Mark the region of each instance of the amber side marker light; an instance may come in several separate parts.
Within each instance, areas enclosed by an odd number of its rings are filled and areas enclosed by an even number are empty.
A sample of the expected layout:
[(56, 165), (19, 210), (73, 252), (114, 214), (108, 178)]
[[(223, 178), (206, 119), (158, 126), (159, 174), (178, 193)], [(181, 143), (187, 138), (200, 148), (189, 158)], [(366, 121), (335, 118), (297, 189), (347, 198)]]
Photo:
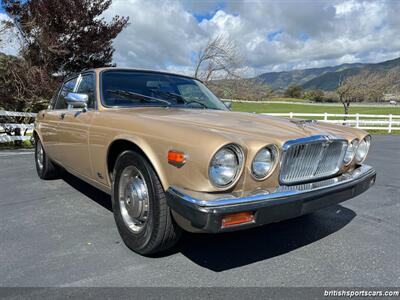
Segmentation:
[(254, 222), (254, 214), (251, 212), (240, 212), (242, 213), (238, 213), (226, 215), (223, 217), (222, 222), (221, 228), (225, 228), (230, 226), (237, 225), (245, 223), (250, 223)]
[(177, 151), (171, 150), (169, 151), (168, 152), (168, 163), (177, 167), (182, 167), (186, 162), (186, 157), (185, 153)]

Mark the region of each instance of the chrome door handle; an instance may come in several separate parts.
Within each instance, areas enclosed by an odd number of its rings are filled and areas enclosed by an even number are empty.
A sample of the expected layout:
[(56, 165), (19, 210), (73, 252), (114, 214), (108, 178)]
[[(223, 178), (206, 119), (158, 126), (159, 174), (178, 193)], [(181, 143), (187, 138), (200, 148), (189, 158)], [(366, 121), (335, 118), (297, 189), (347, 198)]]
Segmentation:
[(63, 120), (65, 116), (65, 113), (61, 113), (59, 116), (60, 119)]

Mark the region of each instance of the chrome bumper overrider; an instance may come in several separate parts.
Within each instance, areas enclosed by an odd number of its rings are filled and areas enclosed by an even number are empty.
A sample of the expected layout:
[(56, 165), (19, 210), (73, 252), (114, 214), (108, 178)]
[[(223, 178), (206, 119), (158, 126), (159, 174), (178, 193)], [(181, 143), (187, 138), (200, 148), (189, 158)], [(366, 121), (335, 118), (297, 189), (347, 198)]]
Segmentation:
[(244, 192), (220, 194), (221, 193), (205, 193), (189, 191), (175, 187), (170, 187), (167, 192), (167, 200), (170, 207), (176, 212), (190, 221), (194, 227), (200, 228), (206, 231), (216, 232), (221, 231), (220, 222), (224, 214), (246, 211), (254, 211), (256, 219), (254, 224), (240, 226), (239, 228), (264, 224), (294, 217), (310, 212), (314, 210), (338, 203), (354, 197), (363, 192), (375, 183), (376, 172), (371, 166), (363, 165), (358, 168), (337, 177), (311, 183), (289, 186), (282, 186), (272, 189), (261, 189), (250, 192)]

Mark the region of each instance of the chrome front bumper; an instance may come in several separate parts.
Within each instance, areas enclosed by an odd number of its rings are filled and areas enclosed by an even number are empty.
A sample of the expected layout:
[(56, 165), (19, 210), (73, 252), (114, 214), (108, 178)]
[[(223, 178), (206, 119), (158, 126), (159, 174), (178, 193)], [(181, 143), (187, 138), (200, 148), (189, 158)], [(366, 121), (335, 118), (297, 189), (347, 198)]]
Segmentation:
[[(334, 178), (316, 182), (291, 186), (280, 186), (274, 189), (237, 193), (222, 194), (218, 193), (203, 193), (184, 190), (176, 187), (170, 187), (167, 191), (167, 201), (172, 210), (191, 222), (192, 226), (201, 230), (211, 232), (229, 231), (252, 227), (295, 217), (350, 199), (362, 193), (375, 183), (376, 173), (372, 167), (363, 165), (358, 168)], [(229, 214), (249, 211), (254, 212), (254, 222), (225, 228), (221, 228), (221, 222), (224, 215)]]

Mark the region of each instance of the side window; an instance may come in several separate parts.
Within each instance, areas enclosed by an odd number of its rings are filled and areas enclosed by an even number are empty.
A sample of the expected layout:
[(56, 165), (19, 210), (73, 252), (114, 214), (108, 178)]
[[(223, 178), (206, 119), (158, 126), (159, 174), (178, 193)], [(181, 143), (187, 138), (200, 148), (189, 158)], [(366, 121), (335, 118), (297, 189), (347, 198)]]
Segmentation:
[(73, 79), (68, 81), (64, 83), (60, 91), (56, 104), (54, 109), (67, 109), (67, 105), (68, 106), (65, 100), (65, 99), (68, 94), (68, 93), (73, 92), (74, 89), (77, 81), (77, 77)]
[(83, 75), (78, 88), (76, 92), (79, 93), (87, 94), (89, 98), (88, 104), (88, 108), (92, 108), (93, 110), (95, 107), (95, 78), (93, 74), (85, 74), (87, 75)]

